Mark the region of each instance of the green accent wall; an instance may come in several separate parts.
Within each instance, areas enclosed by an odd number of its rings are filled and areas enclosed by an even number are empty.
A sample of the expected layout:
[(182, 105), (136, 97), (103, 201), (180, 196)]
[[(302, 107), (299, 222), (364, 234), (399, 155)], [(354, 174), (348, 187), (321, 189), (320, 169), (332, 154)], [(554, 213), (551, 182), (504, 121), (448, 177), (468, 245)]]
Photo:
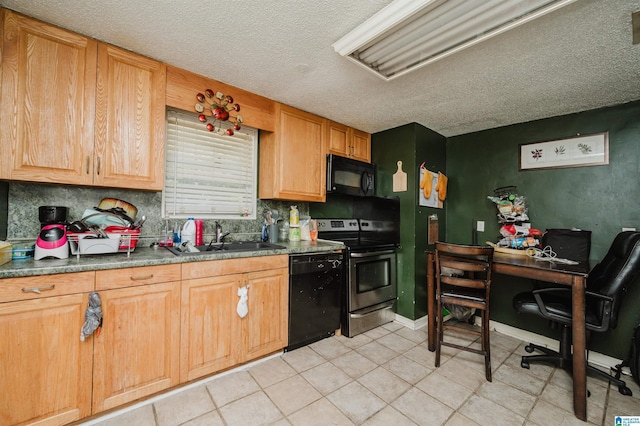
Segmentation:
[[(615, 236), (624, 227), (640, 228), (640, 101), (623, 105), (534, 121), (448, 138), (446, 146), (447, 167), (449, 182), (446, 206), (447, 222), (446, 237), (449, 242), (471, 243), (473, 220), (485, 220), (485, 233), (479, 233), (478, 242), (497, 241), (499, 234), (496, 206), (486, 198), (498, 187), (516, 185), (518, 194), (527, 197), (531, 226), (542, 231), (548, 228), (579, 228), (592, 231), (591, 262), (593, 266), (604, 256)], [(571, 137), (608, 131), (609, 143), (609, 165), (599, 166), (519, 171), (519, 145)], [(517, 292), (530, 290), (533, 284), (530, 280), (495, 275), (492, 286), (491, 318), (502, 323), (555, 338), (559, 336), (558, 332), (549, 328), (546, 321), (530, 316), (519, 316), (512, 308), (511, 300)], [(591, 346), (596, 351), (618, 358), (625, 358), (628, 353), (633, 327), (640, 322), (640, 281), (626, 293), (617, 329), (609, 333), (592, 333)]]
[[(419, 168), (423, 161), (428, 170), (446, 173), (446, 141), (445, 137), (416, 123), (412, 123), (403, 126), (377, 133), (372, 135), (372, 162), (377, 165), (376, 176), (376, 196), (399, 196), (401, 211), (401, 245), (397, 252), (397, 265), (398, 297), (396, 310), (399, 315), (414, 320), (425, 316), (427, 312), (425, 251), (427, 247), (427, 217), (432, 214), (437, 214), (439, 218), (439, 238), (443, 240), (446, 223), (446, 218), (444, 209), (427, 208), (418, 206)], [(397, 161), (403, 161), (402, 169), (407, 175), (407, 192), (393, 192), (393, 175), (397, 170)]]

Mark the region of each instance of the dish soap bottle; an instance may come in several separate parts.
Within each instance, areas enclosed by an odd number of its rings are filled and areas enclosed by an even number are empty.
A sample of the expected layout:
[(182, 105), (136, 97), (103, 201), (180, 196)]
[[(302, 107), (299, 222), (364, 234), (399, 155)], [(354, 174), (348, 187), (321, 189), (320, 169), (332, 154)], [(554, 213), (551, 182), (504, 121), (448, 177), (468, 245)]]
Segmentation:
[(188, 220), (184, 223), (181, 234), (181, 241), (184, 243), (190, 241), (192, 245), (196, 245), (196, 241), (195, 237), (196, 231), (196, 226), (194, 218), (188, 218)]

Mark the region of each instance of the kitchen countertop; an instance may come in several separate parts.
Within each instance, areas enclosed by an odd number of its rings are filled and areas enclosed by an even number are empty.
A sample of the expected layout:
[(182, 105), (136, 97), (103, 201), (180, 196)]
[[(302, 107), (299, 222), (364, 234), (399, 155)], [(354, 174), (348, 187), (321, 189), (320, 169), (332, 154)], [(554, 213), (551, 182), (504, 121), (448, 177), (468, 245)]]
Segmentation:
[(281, 249), (235, 252), (213, 252), (209, 254), (184, 255), (180, 256), (175, 255), (165, 248), (159, 247), (154, 249), (146, 247), (137, 247), (128, 257), (126, 253), (119, 253), (99, 255), (84, 255), (78, 256), (72, 255), (67, 259), (15, 260), (0, 266), (0, 278), (24, 277), (53, 274), (138, 267), (226, 259), (274, 255), (322, 252), (346, 249), (343, 243), (318, 239), (317, 241), (283, 242), (275, 243), (286, 248)]

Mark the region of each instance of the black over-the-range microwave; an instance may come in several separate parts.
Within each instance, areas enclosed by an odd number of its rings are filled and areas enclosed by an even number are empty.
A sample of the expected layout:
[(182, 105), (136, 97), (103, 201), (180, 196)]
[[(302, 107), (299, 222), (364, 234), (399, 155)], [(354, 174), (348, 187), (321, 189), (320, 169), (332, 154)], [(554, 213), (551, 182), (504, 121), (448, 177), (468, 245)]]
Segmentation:
[(375, 192), (375, 165), (359, 161), (344, 157), (328, 154), (327, 157), (327, 170), (326, 189), (327, 193), (337, 193), (360, 196), (373, 196)]

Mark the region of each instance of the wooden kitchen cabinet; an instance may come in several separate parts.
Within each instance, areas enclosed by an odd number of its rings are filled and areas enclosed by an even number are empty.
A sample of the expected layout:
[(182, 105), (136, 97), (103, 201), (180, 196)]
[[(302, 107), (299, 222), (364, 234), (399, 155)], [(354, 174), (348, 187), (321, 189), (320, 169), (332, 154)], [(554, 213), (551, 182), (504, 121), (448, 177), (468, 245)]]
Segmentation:
[(264, 199), (275, 199), (320, 202), (324, 202), (326, 197), (326, 119), (282, 104), (276, 104), (276, 120), (274, 132), (260, 132), (260, 143), (259, 198)]
[(103, 324), (100, 335), (94, 338), (93, 409), (93, 414), (112, 408), (174, 386), (179, 383), (180, 315), (180, 265), (155, 266), (102, 271), (96, 271), (96, 287), (102, 300)]
[(247, 299), (248, 313), (243, 322), (243, 336), (244, 348), (242, 361), (246, 362), (274, 352), (287, 346), (288, 336), (288, 299), (289, 295), (288, 274), (288, 260), (285, 256), (284, 267), (270, 270), (250, 273), (246, 275), (245, 284), (248, 288)]
[(182, 285), (181, 357), (180, 370), (180, 378), (181, 382), (189, 381), (208, 374), (228, 368), (240, 363), (241, 340), (240, 327), (241, 323), (236, 311), (238, 289), (243, 281), (243, 274), (233, 274), (222, 276), (183, 280)]
[(0, 393), (0, 424), (7, 425), (23, 424), (64, 425), (91, 415), (91, 399), (93, 340), (90, 336), (84, 342), (80, 341), (80, 332), (88, 303), (88, 292), (94, 289), (94, 272), (83, 272), (66, 274), (21, 278), (4, 279), (0, 281), (0, 305)]
[(161, 190), (163, 186), (166, 69), (164, 64), (7, 10), (0, 9), (3, 24), (0, 120), (0, 147), (3, 153), (0, 159), (0, 179), (116, 187), (135, 189)]
[[(282, 255), (188, 263), (183, 265), (181, 347), (181, 381), (184, 382), (213, 373), (282, 349), (287, 345), (288, 331), (288, 256)], [(237, 308), (239, 300), (238, 291), (240, 287), (247, 287), (247, 314), (243, 319), (238, 315)]]
[(327, 127), (327, 139), (328, 153), (342, 156), (366, 162), (371, 162), (371, 151), (370, 134), (361, 131), (333, 121), (329, 121)]
[(163, 63), (108, 45), (100, 43), (98, 48), (95, 134), (94, 185), (149, 190), (162, 190), (164, 183), (164, 145), (165, 111), (166, 67)]
[(93, 174), (94, 120), (95, 107), (97, 42), (91, 39), (0, 8), (3, 24), (0, 120), (0, 146), (2, 153), (0, 157), (0, 178), (6, 179), (76, 184), (92, 184)]
[(351, 129), (351, 136), (352, 148), (351, 157), (358, 160), (370, 163), (371, 161), (371, 134), (355, 129)]

